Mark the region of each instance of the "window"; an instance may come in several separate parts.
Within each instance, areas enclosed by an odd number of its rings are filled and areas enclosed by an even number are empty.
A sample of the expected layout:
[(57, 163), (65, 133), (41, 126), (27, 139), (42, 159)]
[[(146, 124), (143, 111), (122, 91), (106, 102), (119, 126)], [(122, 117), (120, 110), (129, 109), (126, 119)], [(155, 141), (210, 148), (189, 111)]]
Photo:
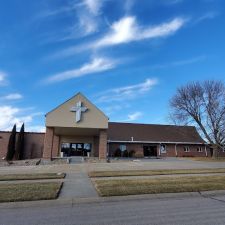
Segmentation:
[(120, 149), (122, 152), (127, 150), (127, 149), (126, 145), (120, 145)]
[(197, 152), (202, 152), (202, 147), (197, 147)]
[(88, 152), (91, 152), (91, 144), (89, 143), (84, 143), (84, 150)]
[(184, 152), (190, 152), (190, 150), (189, 146), (184, 146)]
[(160, 152), (162, 153), (166, 153), (166, 145), (165, 144), (161, 144), (160, 147)]

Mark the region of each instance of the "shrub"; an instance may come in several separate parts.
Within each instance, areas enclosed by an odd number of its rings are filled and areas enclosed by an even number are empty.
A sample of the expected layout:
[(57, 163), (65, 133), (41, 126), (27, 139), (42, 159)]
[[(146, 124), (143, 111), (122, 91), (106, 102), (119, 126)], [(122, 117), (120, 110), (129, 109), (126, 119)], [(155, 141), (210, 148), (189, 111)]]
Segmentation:
[(134, 156), (137, 158), (143, 158), (143, 152), (137, 151), (139, 152), (135, 152)]
[(126, 149), (124, 152), (123, 150), (123, 157), (129, 157), (129, 153)]
[(133, 150), (132, 149), (129, 153), (129, 157), (131, 157), (131, 158), (135, 156), (135, 151)]
[(121, 157), (121, 150), (118, 148), (117, 148), (114, 153), (114, 157)]
[(14, 156), (15, 152), (16, 135), (16, 123), (13, 127), (9, 140), (8, 144), (8, 148), (6, 158), (7, 161), (12, 160)]
[(24, 157), (24, 124), (23, 124), (18, 135), (18, 138), (16, 143), (15, 154), (15, 159), (20, 160), (22, 160)]

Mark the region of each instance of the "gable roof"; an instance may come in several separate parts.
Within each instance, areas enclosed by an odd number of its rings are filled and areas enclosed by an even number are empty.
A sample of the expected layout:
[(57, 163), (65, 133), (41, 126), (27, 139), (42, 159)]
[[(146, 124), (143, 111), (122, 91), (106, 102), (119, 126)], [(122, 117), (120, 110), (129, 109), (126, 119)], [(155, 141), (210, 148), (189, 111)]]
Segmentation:
[(133, 142), (154, 142), (158, 143), (162, 142), (167, 143), (204, 143), (206, 142), (202, 139), (194, 126), (185, 126), (165, 125), (147, 124), (125, 123), (109, 122), (108, 137), (109, 141), (114, 142), (118, 141), (119, 142), (131, 142), (133, 137)]
[(79, 95), (81, 96), (94, 107), (104, 116), (109, 119), (108, 116), (107, 117), (103, 111), (102, 111), (95, 105), (85, 96), (80, 92), (77, 93), (62, 103), (58, 105), (58, 106), (54, 108), (50, 111), (45, 114), (45, 117), (52, 112), (59, 108), (64, 104), (74, 98)]

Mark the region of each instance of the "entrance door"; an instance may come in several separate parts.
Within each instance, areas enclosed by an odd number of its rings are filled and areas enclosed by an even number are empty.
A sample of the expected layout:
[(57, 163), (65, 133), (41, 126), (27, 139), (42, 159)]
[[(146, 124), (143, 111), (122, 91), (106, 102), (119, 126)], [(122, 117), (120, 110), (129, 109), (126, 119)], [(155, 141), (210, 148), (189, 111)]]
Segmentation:
[(148, 146), (143, 146), (144, 157), (154, 157), (152, 156), (157, 157), (157, 146), (151, 145), (146, 145)]
[(65, 157), (76, 156), (87, 156), (88, 152), (91, 152), (91, 144), (87, 143), (62, 143), (61, 150), (61, 151)]

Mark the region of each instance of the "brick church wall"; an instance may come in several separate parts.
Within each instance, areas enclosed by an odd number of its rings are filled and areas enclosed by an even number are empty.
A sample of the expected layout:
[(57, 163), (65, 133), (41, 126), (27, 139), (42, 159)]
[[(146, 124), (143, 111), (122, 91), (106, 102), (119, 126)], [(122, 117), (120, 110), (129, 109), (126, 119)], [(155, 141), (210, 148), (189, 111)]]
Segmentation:
[[(43, 150), (44, 144), (44, 133), (40, 133), (26, 132), (25, 135), (25, 142), (24, 153), (25, 159), (40, 158), (42, 157)], [(8, 144), (9, 139), (11, 132), (0, 131), (0, 159), (1, 159), (6, 156)], [(17, 132), (17, 136), (18, 138), (18, 134)]]

